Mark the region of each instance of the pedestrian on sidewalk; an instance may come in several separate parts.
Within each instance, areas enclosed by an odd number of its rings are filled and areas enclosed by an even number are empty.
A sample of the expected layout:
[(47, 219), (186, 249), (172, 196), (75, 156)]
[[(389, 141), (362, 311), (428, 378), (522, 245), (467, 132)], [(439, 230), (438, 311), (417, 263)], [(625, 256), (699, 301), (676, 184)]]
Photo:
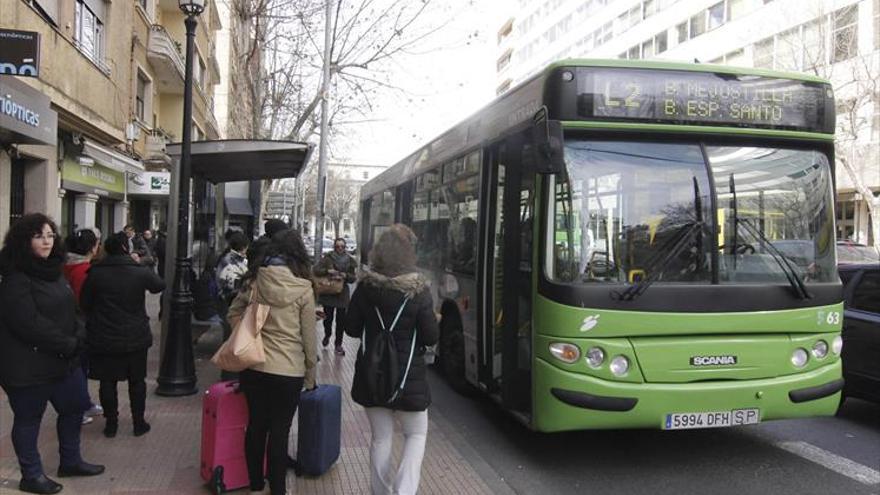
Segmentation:
[(117, 381), (128, 381), (128, 385), (134, 436), (140, 436), (151, 430), (145, 419), (147, 352), (152, 343), (152, 336), (145, 306), (145, 290), (155, 294), (165, 289), (165, 283), (154, 271), (136, 262), (129, 254), (128, 241), (124, 233), (118, 233), (109, 237), (104, 244), (105, 258), (91, 267), (82, 290), (80, 304), (85, 313), (90, 362), (89, 377), (100, 381), (99, 397), (106, 421), (103, 433), (108, 438), (116, 437), (118, 427), (118, 408)]
[(104, 466), (85, 462), (81, 457), (80, 442), (82, 416), (88, 405), (82, 390), (85, 379), (79, 363), (79, 356), (85, 348), (84, 335), (76, 317), (76, 302), (69, 284), (63, 275), (64, 252), (56, 225), (44, 214), (27, 214), (14, 223), (6, 235), (0, 255), (0, 315), (0, 384), (8, 396), (13, 415), (11, 439), (22, 473), (19, 489), (27, 493), (49, 494), (61, 492), (63, 486), (45, 475), (38, 447), (39, 428), (48, 402), (58, 413), (56, 423), (60, 456), (59, 477), (99, 475), (104, 471)]
[[(92, 229), (85, 228), (77, 231), (66, 239), (67, 255), (67, 261), (63, 268), (65, 276), (73, 290), (77, 304), (77, 317), (81, 325), (85, 328), (85, 316), (79, 307), (80, 294), (92, 261), (98, 253), (99, 246), (98, 237)], [(93, 402), (89, 393), (87, 380), (84, 380), (84, 391), (90, 406), (83, 416), (82, 425), (93, 423), (93, 417), (103, 413), (102, 407)], [(81, 364), (84, 374), (88, 377), (88, 352), (84, 352), (80, 357)]]
[(237, 293), (241, 285), (242, 278), (247, 271), (248, 265), (246, 255), (249, 243), (247, 237), (244, 233), (237, 231), (233, 231), (227, 237), (228, 249), (221, 257), (216, 269), (216, 277), (218, 284), (221, 299), (225, 307), (229, 306)]
[(263, 255), (265, 250), (269, 245), (274, 235), (289, 229), (288, 225), (283, 220), (272, 218), (264, 222), (264, 234), (259, 237), (250, 244), (246, 256), (249, 261), (249, 269), (257, 269), (260, 267), (250, 265)]
[[(392, 337), (396, 346), (403, 389), (390, 400), (376, 397), (375, 391), (382, 387), (370, 381), (376, 379), (366, 364), (363, 345), (357, 357), (351, 395), (354, 401), (365, 407), (372, 433), (370, 453), (372, 495), (411, 495), (417, 493), (428, 428), (427, 409), (431, 402), (424, 359), (425, 347), (437, 343), (439, 332), (432, 299), (425, 277), (416, 269), (416, 236), (409, 227), (396, 223), (384, 232), (370, 253), (371, 269), (363, 272), (348, 309), (346, 328), (348, 335), (369, 342), (379, 342), (380, 332), (385, 332), (393, 326)], [(405, 438), (402, 457), (396, 472), (392, 463), (392, 442), (395, 418), (399, 421)], [(405, 367), (411, 361), (408, 372)]]
[(229, 309), (228, 318), (233, 327), (241, 319), (248, 305), (254, 302), (270, 305), (268, 316), (261, 332), (266, 358), (265, 362), (240, 372), (240, 386), (245, 395), (249, 412), (245, 441), (245, 451), (251, 491), (261, 491), (265, 488), (264, 471), (265, 459), (268, 454), (268, 480), (272, 495), (286, 494), (286, 474), (288, 463), (289, 430), (299, 402), (301, 390), (314, 388), (317, 359), (314, 301), (309, 258), (299, 234), (291, 229), (275, 234), (271, 241), (252, 263), (252, 267), (243, 278), (242, 287)]
[(333, 331), (334, 315), (336, 323), (335, 350), (336, 355), (344, 356), (343, 339), (345, 332), (346, 310), (350, 301), (349, 284), (356, 282), (356, 260), (346, 250), (346, 241), (342, 238), (337, 238), (334, 242), (334, 250), (326, 254), (314, 269), (314, 275), (343, 280), (342, 291), (337, 294), (321, 294), (318, 299), (318, 304), (322, 305), (325, 316), (323, 323), (324, 329), (323, 348), (328, 345)]

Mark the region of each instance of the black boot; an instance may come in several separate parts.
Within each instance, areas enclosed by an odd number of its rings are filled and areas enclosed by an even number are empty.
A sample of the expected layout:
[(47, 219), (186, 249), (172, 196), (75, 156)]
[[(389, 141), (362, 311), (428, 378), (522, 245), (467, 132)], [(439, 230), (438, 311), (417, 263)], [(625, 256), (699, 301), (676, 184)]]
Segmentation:
[(80, 461), (78, 464), (70, 466), (59, 466), (58, 473), (57, 473), (59, 477), (75, 477), (94, 476), (102, 474), (105, 470), (105, 466), (101, 465), (88, 463), (84, 461)]
[(133, 422), (133, 430), (134, 436), (138, 437), (145, 434), (151, 430), (151, 425), (142, 418), (140, 419), (135, 419)]
[(114, 417), (107, 417), (105, 426), (103, 432), (104, 436), (108, 438), (112, 438), (116, 436), (118, 428), (118, 418)]
[(19, 490), (23, 492), (39, 494), (54, 494), (60, 492), (63, 487), (62, 485), (49, 478), (42, 474), (40, 477), (33, 479), (21, 479), (19, 486)]

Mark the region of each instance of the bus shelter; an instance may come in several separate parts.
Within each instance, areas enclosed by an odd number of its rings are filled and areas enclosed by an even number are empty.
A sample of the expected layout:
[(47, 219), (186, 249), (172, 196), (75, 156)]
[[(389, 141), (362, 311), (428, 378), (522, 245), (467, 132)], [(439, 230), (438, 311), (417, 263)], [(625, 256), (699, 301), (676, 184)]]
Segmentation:
[[(308, 143), (288, 141), (262, 140), (232, 140), (199, 141), (191, 143), (191, 177), (195, 180), (201, 179), (216, 186), (230, 182), (248, 181), (297, 177), (311, 157), (314, 146)], [(168, 214), (168, 226), (175, 226), (178, 222), (178, 207), (180, 199), (177, 194), (180, 177), (180, 166), (181, 143), (173, 143), (166, 146), (166, 151), (172, 160), (171, 187)], [(177, 239), (177, 228), (168, 228), (166, 243), (168, 250), (165, 262), (166, 279), (169, 283), (174, 280)], [(214, 199), (215, 238), (222, 238), (223, 233), (222, 222), (224, 206), (223, 187), (217, 187)], [(190, 194), (190, 232), (192, 237), (195, 232), (193, 228), (195, 216), (200, 213)], [(162, 343), (164, 347), (168, 318), (162, 321)], [(187, 256), (193, 256), (193, 247), (196, 243), (194, 237)], [(170, 297), (165, 297), (164, 302), (167, 315)]]

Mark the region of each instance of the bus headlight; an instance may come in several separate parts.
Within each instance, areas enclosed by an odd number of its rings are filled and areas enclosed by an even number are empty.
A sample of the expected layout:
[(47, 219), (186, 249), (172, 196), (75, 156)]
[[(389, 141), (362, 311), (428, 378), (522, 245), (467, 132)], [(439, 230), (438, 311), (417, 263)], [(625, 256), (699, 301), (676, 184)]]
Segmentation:
[(793, 351), (791, 358), (791, 362), (795, 367), (800, 368), (806, 365), (808, 358), (808, 354), (806, 350), (802, 348), (798, 348)]
[(618, 376), (618, 377), (626, 375), (629, 369), (630, 364), (628, 360), (625, 356), (619, 355), (611, 359), (609, 367), (613, 375)]
[(586, 360), (588, 365), (592, 368), (599, 368), (604, 362), (605, 358), (605, 354), (602, 348), (598, 347), (592, 347), (587, 351), (586, 356)]
[(832, 352), (836, 355), (840, 355), (843, 345), (843, 341), (842, 337), (838, 335), (834, 337), (832, 341), (831, 348)]
[(815, 358), (821, 359), (827, 356), (828, 350), (828, 344), (824, 340), (820, 340), (815, 342), (812, 348), (812, 353)]
[(580, 351), (578, 347), (569, 343), (558, 342), (549, 344), (549, 349), (552, 355), (559, 360), (569, 364), (576, 362), (580, 356)]

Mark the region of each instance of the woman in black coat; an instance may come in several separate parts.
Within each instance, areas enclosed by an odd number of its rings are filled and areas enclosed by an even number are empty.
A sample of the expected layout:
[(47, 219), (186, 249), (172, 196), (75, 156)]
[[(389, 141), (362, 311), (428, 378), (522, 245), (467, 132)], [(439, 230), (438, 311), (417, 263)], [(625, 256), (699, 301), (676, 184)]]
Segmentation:
[(155, 293), (163, 291), (166, 283), (151, 269), (136, 262), (129, 254), (127, 238), (124, 233), (117, 233), (107, 239), (104, 246), (106, 255), (100, 262), (93, 264), (81, 292), (80, 305), (85, 313), (90, 364), (89, 377), (100, 381), (99, 396), (106, 420), (104, 435), (110, 438), (116, 435), (118, 428), (118, 408), (117, 381), (128, 381), (134, 436), (140, 436), (150, 431), (150, 426), (145, 420), (147, 352), (152, 343), (152, 336), (145, 306), (145, 290)]
[(64, 254), (55, 224), (44, 214), (28, 214), (14, 223), (6, 235), (0, 257), (0, 360), (0, 383), (8, 396), (14, 417), (11, 436), (22, 474), (19, 489), (24, 492), (48, 494), (61, 492), (62, 485), (47, 477), (44, 472), (37, 444), (41, 420), (49, 401), (58, 414), (57, 422), (60, 456), (59, 477), (96, 475), (104, 472), (104, 466), (87, 463), (80, 456), (80, 432), (83, 413), (89, 406), (87, 398), (83, 392), (84, 378), (78, 357), (84, 349), (84, 337), (76, 316), (76, 303), (73, 292), (63, 274)]
[[(431, 402), (424, 359), (425, 347), (436, 344), (439, 332), (431, 295), (426, 280), (415, 267), (415, 249), (416, 237), (411, 229), (401, 224), (394, 224), (383, 234), (370, 253), (371, 270), (364, 272), (350, 302), (347, 317), (346, 334), (375, 344), (383, 326), (388, 330), (396, 318), (392, 334), (397, 352), (400, 377), (407, 376), (402, 389), (391, 401), (376, 397), (377, 384), (369, 382), (373, 376), (366, 364), (364, 345), (358, 353), (352, 388), (352, 400), (365, 407), (371, 427), (371, 479), (372, 493), (415, 494), (418, 489), (421, 464), (424, 452), (427, 432), (427, 408)], [(395, 475), (391, 464), (392, 442), (395, 416), (402, 426), (405, 442), (400, 463)], [(411, 365), (406, 369), (412, 353)]]

